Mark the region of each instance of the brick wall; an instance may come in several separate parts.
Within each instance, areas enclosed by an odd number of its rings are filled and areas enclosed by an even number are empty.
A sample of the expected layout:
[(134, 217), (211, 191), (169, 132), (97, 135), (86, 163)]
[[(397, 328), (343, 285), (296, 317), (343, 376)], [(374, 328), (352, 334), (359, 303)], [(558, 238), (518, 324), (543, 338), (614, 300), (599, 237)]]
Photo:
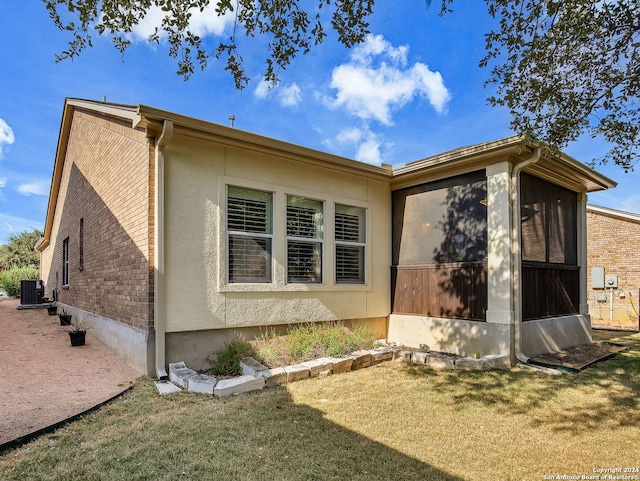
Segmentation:
[[(47, 294), (56, 286), (56, 272), (58, 272), (59, 300), (63, 303), (146, 330), (152, 326), (153, 314), (153, 225), (152, 221), (153, 205), (153, 145), (147, 141), (144, 130), (134, 130), (129, 122), (78, 109), (74, 113), (52, 231), (51, 243), (47, 250), (53, 250), (42, 258), (52, 258), (47, 280)], [(68, 287), (62, 287), (63, 241), (69, 238), (70, 267)]]
[[(618, 215), (614, 212), (601, 212), (588, 207), (587, 214), (588, 294), (590, 314), (594, 325), (605, 324), (627, 327), (638, 327), (638, 317), (632, 306), (632, 301), (637, 311), (638, 307), (638, 290), (640, 286), (640, 220)], [(606, 290), (606, 302), (597, 302), (596, 295), (597, 291), (592, 290), (591, 267), (604, 267), (606, 275), (618, 275), (618, 289), (614, 290), (613, 313), (613, 322), (610, 321), (610, 290)], [(625, 298), (620, 298), (620, 291), (625, 292)]]

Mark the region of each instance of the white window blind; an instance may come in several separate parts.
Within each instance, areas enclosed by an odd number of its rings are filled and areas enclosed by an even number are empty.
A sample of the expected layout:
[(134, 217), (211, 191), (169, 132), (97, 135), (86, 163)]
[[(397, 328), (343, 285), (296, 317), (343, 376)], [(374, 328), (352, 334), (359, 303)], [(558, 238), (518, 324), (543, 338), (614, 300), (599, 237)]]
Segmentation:
[(366, 212), (364, 208), (335, 204), (335, 232), (336, 250), (335, 268), (336, 284), (363, 284), (365, 280), (365, 250), (366, 246), (365, 229), (365, 218)]
[(299, 196), (287, 195), (287, 282), (314, 283), (322, 283), (323, 223), (323, 202)]
[(273, 198), (273, 193), (232, 186), (228, 186), (227, 213), (229, 283), (270, 283), (272, 279), (272, 266)]

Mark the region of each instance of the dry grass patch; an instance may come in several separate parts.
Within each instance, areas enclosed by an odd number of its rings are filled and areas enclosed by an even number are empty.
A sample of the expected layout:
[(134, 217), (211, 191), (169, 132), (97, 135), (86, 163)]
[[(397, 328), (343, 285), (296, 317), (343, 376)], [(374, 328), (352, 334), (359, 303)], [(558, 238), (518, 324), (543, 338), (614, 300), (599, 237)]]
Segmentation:
[(187, 393), (159, 397), (150, 379), (145, 379), (124, 397), (77, 422), (0, 457), (0, 479), (7, 480), (246, 480), (469, 480), (540, 480), (545, 475), (589, 475), (595, 467), (637, 467), (637, 441), (640, 437), (638, 394), (640, 390), (640, 335), (625, 338), (635, 346), (633, 350), (596, 364), (580, 373), (554, 377), (523, 370), (485, 372), (437, 371), (393, 362), (358, 371), (224, 399)]
[(310, 323), (292, 327), (283, 335), (268, 330), (258, 339), (251, 342), (253, 356), (262, 363), (270, 367), (280, 367), (328, 356), (343, 356), (360, 349), (372, 349), (375, 338), (374, 333), (368, 329), (363, 327), (350, 328), (339, 322)]

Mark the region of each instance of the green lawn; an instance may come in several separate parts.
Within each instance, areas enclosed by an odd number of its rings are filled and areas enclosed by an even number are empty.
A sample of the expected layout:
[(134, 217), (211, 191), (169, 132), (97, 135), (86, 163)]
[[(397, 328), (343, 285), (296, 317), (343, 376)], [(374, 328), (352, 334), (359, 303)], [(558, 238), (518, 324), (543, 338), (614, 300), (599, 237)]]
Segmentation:
[(187, 393), (159, 397), (151, 379), (143, 379), (125, 396), (81, 420), (0, 457), (0, 480), (380, 480), (542, 480), (545, 476), (594, 476), (593, 468), (638, 468), (638, 446), (640, 439), (640, 333), (623, 338), (634, 349), (594, 365), (580, 373), (551, 376), (520, 369), (488, 372), (436, 371), (393, 362), (358, 371), (222, 399)]

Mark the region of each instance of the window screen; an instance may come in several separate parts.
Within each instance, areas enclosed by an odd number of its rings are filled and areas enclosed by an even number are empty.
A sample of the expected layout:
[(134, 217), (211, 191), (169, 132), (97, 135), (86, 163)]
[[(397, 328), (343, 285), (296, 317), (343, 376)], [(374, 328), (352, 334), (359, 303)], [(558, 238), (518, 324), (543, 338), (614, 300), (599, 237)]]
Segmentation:
[(577, 194), (527, 174), (521, 174), (521, 218), (522, 240), (522, 259), (528, 261), (562, 264), (577, 265)]
[(400, 190), (393, 192), (393, 265), (417, 265), (479, 261), (486, 260), (487, 250), (487, 189), (486, 176), (484, 170), (453, 177)]

